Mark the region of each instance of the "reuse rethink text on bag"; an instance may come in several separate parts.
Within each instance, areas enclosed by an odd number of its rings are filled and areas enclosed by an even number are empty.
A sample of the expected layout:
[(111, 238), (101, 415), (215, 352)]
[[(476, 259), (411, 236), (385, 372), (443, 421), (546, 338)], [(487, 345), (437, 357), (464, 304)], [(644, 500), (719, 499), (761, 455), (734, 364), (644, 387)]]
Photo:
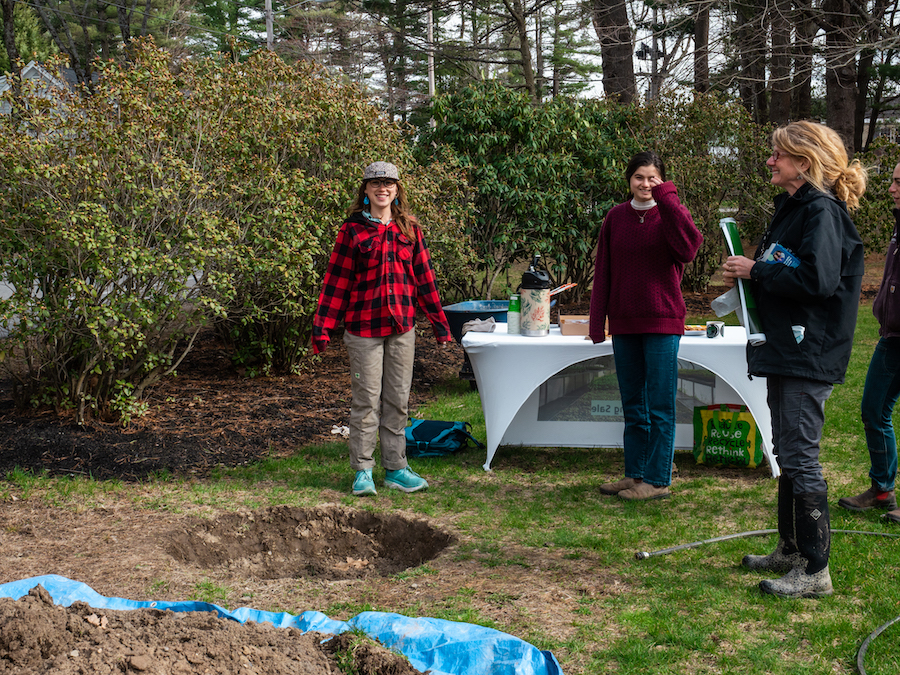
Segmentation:
[(755, 468), (762, 464), (764, 459), (759, 428), (746, 406), (734, 404), (716, 404), (703, 407), (695, 407), (693, 420), (694, 432), (694, 444), (693, 453), (697, 464), (743, 466)]

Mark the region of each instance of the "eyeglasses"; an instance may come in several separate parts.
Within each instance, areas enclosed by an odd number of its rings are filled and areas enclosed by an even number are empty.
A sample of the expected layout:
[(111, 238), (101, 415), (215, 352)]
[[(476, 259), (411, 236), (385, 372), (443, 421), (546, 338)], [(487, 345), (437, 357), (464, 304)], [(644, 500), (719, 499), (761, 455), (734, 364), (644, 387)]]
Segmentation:
[(779, 160), (781, 156), (785, 155), (788, 153), (784, 153), (777, 149), (773, 149), (771, 156), (776, 163)]
[(391, 180), (369, 180), (366, 184), (375, 188), (389, 188), (397, 184), (397, 181)]

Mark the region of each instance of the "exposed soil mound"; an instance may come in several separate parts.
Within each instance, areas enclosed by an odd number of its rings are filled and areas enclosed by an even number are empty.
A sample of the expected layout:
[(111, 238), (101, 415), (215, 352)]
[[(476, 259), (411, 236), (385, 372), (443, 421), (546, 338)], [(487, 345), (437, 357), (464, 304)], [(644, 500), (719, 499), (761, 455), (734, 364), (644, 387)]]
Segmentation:
[(177, 613), (152, 609), (122, 611), (93, 609), (83, 602), (75, 602), (68, 608), (56, 606), (45, 589), (39, 585), (17, 601), (0, 598), (0, 672), (21, 675), (48, 673), (63, 675), (90, 673), (97, 675), (132, 673), (179, 675), (273, 674), (328, 675), (345, 672), (339, 666), (338, 657), (350, 653), (352, 659), (359, 658), (361, 667), (355, 666), (356, 672), (369, 674), (410, 675), (420, 673), (401, 657), (371, 642), (353, 651), (350, 637), (321, 642), (328, 637), (317, 633), (303, 633), (294, 628), (280, 629), (267, 624), (237, 623), (206, 612)]
[(334, 655), (351, 654), (357, 675), (409, 675), (421, 672), (413, 669), (403, 657), (385, 649), (378, 644), (370, 641), (360, 641), (358, 637), (350, 633), (344, 633), (333, 638), (323, 645), (326, 651)]
[(206, 568), (226, 566), (239, 573), (265, 579), (316, 577), (335, 580), (365, 577), (372, 574), (388, 576), (431, 560), (455, 540), (454, 536), (436, 529), (422, 520), (411, 520), (399, 515), (373, 513), (326, 505), (310, 509), (281, 506), (251, 513), (228, 513), (212, 521), (197, 519), (186, 528), (172, 535), (167, 551), (176, 559)]

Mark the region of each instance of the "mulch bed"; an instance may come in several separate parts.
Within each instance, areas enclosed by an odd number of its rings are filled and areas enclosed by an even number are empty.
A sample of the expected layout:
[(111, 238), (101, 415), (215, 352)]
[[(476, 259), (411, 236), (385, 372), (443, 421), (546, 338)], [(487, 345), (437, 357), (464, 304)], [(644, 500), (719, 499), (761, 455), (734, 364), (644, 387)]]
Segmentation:
[[(338, 335), (320, 358), (313, 358), (299, 376), (243, 377), (231, 363), (227, 348), (212, 331), (203, 334), (178, 370), (178, 374), (154, 387), (148, 394), (149, 412), (126, 426), (92, 420), (82, 428), (75, 424), (73, 414), (49, 410), (17, 410), (12, 403), (9, 381), (0, 382), (0, 475), (17, 468), (58, 474), (90, 475), (98, 479), (118, 478), (131, 481), (166, 472), (176, 475), (205, 477), (217, 466), (240, 466), (271, 455), (289, 454), (302, 445), (333, 441), (332, 426), (346, 424), (349, 411), (350, 387), (346, 351)], [(455, 377), (462, 366), (463, 350), (458, 344), (439, 352), (424, 318), (418, 328), (411, 407), (430, 399), (433, 386), (443, 380)]]

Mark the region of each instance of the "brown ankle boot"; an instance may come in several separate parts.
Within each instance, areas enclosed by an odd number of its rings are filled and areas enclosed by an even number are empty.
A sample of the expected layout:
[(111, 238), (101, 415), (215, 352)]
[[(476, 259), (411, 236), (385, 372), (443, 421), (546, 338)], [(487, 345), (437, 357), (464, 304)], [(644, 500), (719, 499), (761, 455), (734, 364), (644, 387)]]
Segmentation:
[(898, 509), (894, 491), (883, 491), (873, 481), (871, 486), (865, 491), (857, 496), (842, 498), (838, 501), (838, 506), (849, 510), (858, 512), (865, 511), (875, 508), (893, 510)]
[(641, 482), (635, 484), (632, 488), (618, 492), (618, 498), (628, 501), (638, 501), (662, 499), (666, 499), (670, 497), (670, 492), (668, 486), (655, 486), (645, 482)]
[(599, 487), (599, 491), (603, 494), (608, 495), (615, 495), (624, 490), (632, 488), (636, 482), (634, 478), (625, 477), (616, 482), (603, 484)]

